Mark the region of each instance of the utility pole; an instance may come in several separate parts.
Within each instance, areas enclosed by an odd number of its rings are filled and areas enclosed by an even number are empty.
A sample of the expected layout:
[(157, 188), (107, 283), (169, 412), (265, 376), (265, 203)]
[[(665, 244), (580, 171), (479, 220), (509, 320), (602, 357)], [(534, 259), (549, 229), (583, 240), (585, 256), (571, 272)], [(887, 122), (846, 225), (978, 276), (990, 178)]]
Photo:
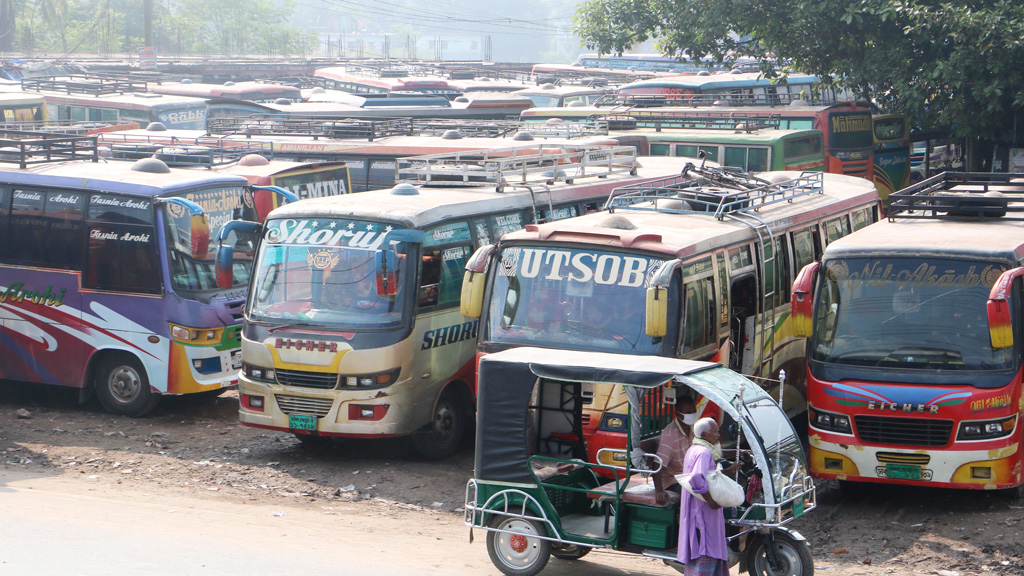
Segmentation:
[(144, 0), (144, 46), (149, 47), (153, 46), (152, 24), (153, 18), (153, 0)]
[(0, 0), (0, 51), (9, 52), (13, 50), (14, 41), (15, 25), (14, 0)]

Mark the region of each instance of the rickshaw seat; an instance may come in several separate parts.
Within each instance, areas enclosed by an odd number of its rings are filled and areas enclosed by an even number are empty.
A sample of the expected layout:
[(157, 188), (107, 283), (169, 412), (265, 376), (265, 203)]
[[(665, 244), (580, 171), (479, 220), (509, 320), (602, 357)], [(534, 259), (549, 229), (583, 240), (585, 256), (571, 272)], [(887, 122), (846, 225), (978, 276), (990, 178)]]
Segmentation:
[[(623, 501), (627, 503), (664, 508), (676, 506), (680, 503), (680, 494), (666, 489), (665, 493), (668, 497), (668, 502), (664, 505), (659, 505), (656, 501), (653, 480), (640, 474), (635, 474), (630, 477), (622, 496)], [(592, 489), (593, 497), (600, 498), (613, 497), (616, 489), (616, 482), (610, 482)]]

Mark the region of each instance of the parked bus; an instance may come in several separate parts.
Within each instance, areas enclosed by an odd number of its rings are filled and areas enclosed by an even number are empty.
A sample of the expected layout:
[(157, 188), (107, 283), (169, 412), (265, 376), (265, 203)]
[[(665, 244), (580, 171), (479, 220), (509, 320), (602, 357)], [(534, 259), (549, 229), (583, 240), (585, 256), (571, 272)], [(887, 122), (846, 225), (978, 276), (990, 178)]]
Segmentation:
[(747, 131), (672, 129), (662, 131), (644, 130), (611, 131), (608, 136), (613, 139), (622, 138), (634, 139), (640, 135), (647, 139), (651, 156), (679, 156), (692, 158), (705, 157), (711, 161), (748, 172), (791, 170), (825, 171), (826, 160), (823, 136), (821, 130), (787, 130), (765, 129)]
[(516, 91), (510, 94), (529, 98), (532, 102), (534, 107), (549, 107), (560, 108), (574, 106), (581, 106), (593, 105), (599, 100), (612, 93), (612, 90), (603, 85), (569, 85), (561, 86), (550, 83), (546, 83), (539, 86)]
[(943, 173), (890, 196), (889, 218), (826, 247), (821, 261), (802, 269), (793, 287), (793, 316), (796, 336), (806, 336), (811, 473), (819, 478), (838, 478), (844, 487), (857, 487), (850, 482), (886, 483), (969, 489), (1001, 489), (1021, 486), (1024, 455), (1020, 447), (1024, 400), (1022, 396), (1022, 278), (1024, 274), (1024, 238), (1020, 233), (1024, 199), (1023, 174)]
[(884, 207), (888, 207), (888, 199), (891, 194), (910, 185), (910, 150), (909, 127), (907, 117), (900, 114), (874, 115), (872, 123), (875, 147), (873, 162), (873, 177)]
[(551, 144), (543, 154), (516, 148), (445, 157), (400, 159), (399, 175), (431, 184), (417, 187), (405, 181), (392, 188), (333, 198), (304, 201), (278, 209), (268, 217), (257, 255), (257, 269), (244, 313), (243, 364), (239, 387), (241, 422), (245, 425), (293, 433), (305, 443), (332, 436), (373, 438), (410, 435), (416, 451), (426, 458), (442, 458), (455, 452), (473, 415), (476, 324), (459, 315), (459, 300), (464, 267), (472, 251), (532, 222), (573, 216), (597, 209), (615, 187), (676, 173), (682, 164), (678, 159), (644, 158), (640, 164), (629, 147), (592, 147), (568, 151)]
[(727, 73), (700, 73), (692, 75), (665, 76), (626, 84), (617, 88), (620, 99), (644, 99), (658, 101), (664, 104), (688, 105), (695, 103), (723, 102), (729, 105), (769, 105), (786, 104), (798, 100), (813, 103), (819, 99), (832, 103), (843, 96), (830, 89), (824, 89), (825, 94), (814, 95), (819, 81), (816, 76), (800, 74), (790, 74), (784, 82), (765, 78), (758, 72), (741, 72), (734, 70)]
[(283, 98), (291, 102), (301, 102), (303, 98), (300, 89), (290, 85), (262, 82), (227, 82), (223, 84), (216, 84), (193, 82), (187, 79), (180, 82), (162, 82), (158, 84), (150, 83), (149, 89), (152, 93), (192, 97), (204, 99), (227, 99), (257, 102), (276, 102)]
[[(815, 129), (821, 131), (824, 138), (825, 168), (828, 172), (872, 179), (874, 144), (872, 125), (872, 105), (867, 102), (846, 102), (822, 105), (731, 106), (727, 107), (709, 105), (634, 107), (629, 101), (618, 106), (576, 107), (563, 109), (551, 108), (533, 108), (521, 112), (521, 119), (528, 121), (547, 121), (555, 117), (569, 122), (580, 121), (607, 120), (610, 127), (619, 129), (630, 127), (654, 129), (683, 128), (695, 129), (704, 127), (727, 128), (748, 127), (752, 124), (782, 129)], [(879, 186), (880, 196), (887, 196), (888, 191)]]
[(0, 92), (0, 112), (2, 116), (0, 122), (6, 123), (43, 122), (49, 120), (46, 111), (45, 101), (42, 96), (17, 92)]
[(83, 121), (125, 124), (138, 123), (142, 128), (153, 122), (159, 122), (167, 128), (184, 129), (201, 129), (205, 127), (207, 112), (206, 102), (202, 99), (183, 96), (163, 95), (144, 91), (146, 87), (144, 83), (68, 78), (23, 80), (24, 91), (43, 97), (46, 103), (48, 119), (60, 121)]
[(0, 306), (3, 318), (0, 345), (0, 378), (81, 389), (83, 400), (94, 393), (109, 412), (135, 417), (148, 413), (165, 394), (217, 393), (236, 382), (240, 361), (240, 314), (251, 267), (251, 253), (257, 239), (239, 232), (227, 238), (238, 249), (233, 285), (218, 289), (213, 274), (214, 254), (208, 251), (210, 234), (218, 235), (223, 224), (240, 216), (245, 206), (245, 178), (195, 170), (173, 170), (155, 158), (134, 162), (100, 162), (95, 137), (50, 136), (39, 138), (21, 136), (0, 141), (7, 151), (0, 161), (22, 166), (0, 170)]
[(317, 69), (314, 73), (314, 79), (323, 85), (323, 87), (365, 96), (392, 96), (404, 93), (417, 93), (421, 95), (439, 96), (452, 100), (463, 94), (460, 87), (451, 83), (446, 79), (436, 76), (427, 76), (417, 71), (398, 68), (377, 69), (355, 66), (341, 66)]
[[(793, 419), (804, 413), (803, 346), (792, 337), (787, 291), (793, 271), (816, 259), (827, 243), (876, 220), (878, 199), (869, 181), (845, 176), (810, 172), (763, 173), (775, 183), (720, 170), (696, 169), (674, 178), (623, 187), (604, 212), (527, 227), (478, 250), (467, 264), (461, 310), (472, 322), (479, 318), (478, 353), (486, 354), (521, 345), (717, 361), (735, 370), (773, 383), (770, 390)], [(591, 462), (602, 447), (621, 448), (629, 421), (622, 409), (624, 399), (592, 392), (584, 434)], [(782, 393), (778, 389), (778, 377), (782, 369), (790, 376)], [(622, 465), (606, 458), (602, 464)]]

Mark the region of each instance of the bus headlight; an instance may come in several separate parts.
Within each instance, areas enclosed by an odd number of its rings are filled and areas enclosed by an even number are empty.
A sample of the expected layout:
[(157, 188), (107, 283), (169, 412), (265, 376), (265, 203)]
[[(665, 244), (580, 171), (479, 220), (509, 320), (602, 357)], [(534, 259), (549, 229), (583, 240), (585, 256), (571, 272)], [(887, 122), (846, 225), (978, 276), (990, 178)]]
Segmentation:
[(849, 417), (845, 415), (822, 411), (812, 407), (808, 407), (808, 414), (810, 425), (818, 429), (833, 432), (851, 434), (852, 430)]
[(958, 440), (979, 440), (1000, 438), (1011, 434), (1015, 428), (1016, 416), (984, 421), (976, 421), (962, 422), (959, 427)]
[(215, 345), (221, 343), (224, 328), (192, 328), (170, 323), (170, 336), (176, 341), (184, 343), (200, 345)]
[(242, 370), (243, 374), (251, 380), (259, 382), (272, 383), (276, 383), (276, 369), (253, 366), (247, 363), (243, 363)]
[(397, 381), (400, 370), (400, 368), (396, 368), (391, 370), (382, 372), (360, 375), (343, 375), (341, 378), (342, 385), (351, 388), (361, 388), (366, 389), (387, 387)]
[(600, 425), (598, 429), (608, 431), (617, 431), (622, 432), (626, 430), (626, 415), (611, 413), (606, 413), (603, 417)]

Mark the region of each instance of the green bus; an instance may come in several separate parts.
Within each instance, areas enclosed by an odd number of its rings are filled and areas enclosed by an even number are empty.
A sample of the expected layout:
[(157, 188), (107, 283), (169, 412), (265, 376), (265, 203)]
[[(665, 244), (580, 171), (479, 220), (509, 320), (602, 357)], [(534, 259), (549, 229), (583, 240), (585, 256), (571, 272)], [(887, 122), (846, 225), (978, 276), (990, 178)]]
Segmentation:
[(699, 157), (702, 152), (707, 160), (749, 172), (775, 171), (780, 170), (825, 171), (826, 166), (823, 131), (815, 129), (762, 129), (747, 131), (739, 131), (715, 129), (665, 129), (660, 131), (652, 130), (634, 130), (610, 131), (608, 136), (623, 143), (645, 140), (649, 149), (640, 151), (640, 155), (664, 156)]

